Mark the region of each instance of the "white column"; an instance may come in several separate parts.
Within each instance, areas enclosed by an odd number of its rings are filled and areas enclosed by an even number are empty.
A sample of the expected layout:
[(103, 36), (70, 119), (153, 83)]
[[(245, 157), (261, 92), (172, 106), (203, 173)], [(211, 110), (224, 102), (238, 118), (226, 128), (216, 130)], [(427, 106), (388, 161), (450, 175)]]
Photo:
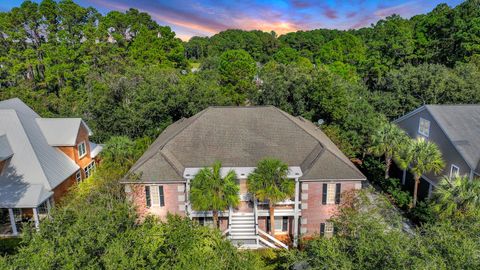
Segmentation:
[(405, 185), (406, 177), (406, 169), (403, 170), (402, 181), (402, 185)]
[(39, 220), (38, 209), (36, 208), (32, 208), (33, 210), (33, 214), (35, 227), (38, 231), (39, 227)]
[(256, 240), (256, 244), (259, 245), (258, 226), (258, 209), (257, 200), (255, 195), (253, 195), (254, 211), (254, 216), (255, 230)]
[(15, 237), (18, 233), (17, 229), (16, 224), (14, 213), (12, 208), (9, 208), (8, 211), (9, 211), (9, 215), (12, 231), (13, 235), (15, 235)]
[(433, 185), (430, 183), (429, 182), (428, 196), (429, 200), (431, 198), (432, 194)]
[(48, 198), (46, 202), (47, 206), (47, 213), (49, 217), (50, 215), (51, 207), (50, 198)]
[(298, 244), (298, 239), (299, 233), (298, 234), (299, 217), (299, 213), (298, 215), (299, 209), (299, 198), (300, 194), (299, 185), (299, 180), (297, 177), (295, 180), (295, 197), (294, 212), (294, 216), (293, 233), (294, 239), (293, 244), (295, 248)]

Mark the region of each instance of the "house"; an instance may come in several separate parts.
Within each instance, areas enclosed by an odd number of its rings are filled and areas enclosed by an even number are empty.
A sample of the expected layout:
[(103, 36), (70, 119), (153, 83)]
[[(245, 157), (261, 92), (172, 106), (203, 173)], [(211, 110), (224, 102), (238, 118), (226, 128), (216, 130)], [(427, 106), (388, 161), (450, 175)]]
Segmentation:
[(54, 203), (58, 202), (72, 185), (89, 176), (94, 168), (97, 161), (97, 156), (103, 147), (88, 141), (92, 133), (86, 123), (79, 118), (42, 118), (18, 98), (0, 101), (0, 235), (17, 235), (19, 230), (19, 222), (32, 219), (37, 228), (42, 217), (48, 214), (50, 209)]
[[(471, 179), (480, 176), (480, 105), (426, 105), (417, 109), (394, 121), (398, 126), (406, 131), (411, 138), (422, 138), (435, 143), (439, 147), (446, 165), (444, 169), (440, 174), (436, 175), (432, 173), (423, 175), (419, 187), (419, 198), (429, 197), (433, 189), (444, 176), (451, 177), (459, 175), (466, 175)], [(403, 183), (408, 184), (404, 177)]]
[[(203, 224), (212, 224), (212, 212), (202, 212), (193, 210), (189, 202), (189, 192), (190, 182), (201, 168), (210, 166), (216, 161), (222, 161), (222, 173), (226, 174), (230, 170), (235, 170), (240, 190), (240, 205), (236, 208), (220, 213), (220, 227), (232, 241), (250, 247), (269, 246), (274, 247), (285, 246), (280, 240), (297, 242), (298, 237), (316, 234), (333, 234), (333, 225), (327, 221), (336, 210), (341, 202), (341, 193), (360, 188), (365, 177), (319, 128), (309, 121), (301, 117), (295, 117), (270, 105), (265, 107), (210, 107), (187, 119), (182, 119), (169, 126), (156, 140), (130, 170), (129, 174), (122, 181), (125, 185), (125, 192), (135, 205), (140, 216), (154, 215), (164, 219), (168, 213), (191, 217)], [(246, 182), (248, 176), (255, 168), (258, 162), (267, 157), (273, 157), (281, 160), (289, 165), (289, 176), (295, 183), (295, 197), (275, 205), (275, 239), (265, 233), (269, 224), (269, 214), (266, 202), (258, 202), (250, 196)]]

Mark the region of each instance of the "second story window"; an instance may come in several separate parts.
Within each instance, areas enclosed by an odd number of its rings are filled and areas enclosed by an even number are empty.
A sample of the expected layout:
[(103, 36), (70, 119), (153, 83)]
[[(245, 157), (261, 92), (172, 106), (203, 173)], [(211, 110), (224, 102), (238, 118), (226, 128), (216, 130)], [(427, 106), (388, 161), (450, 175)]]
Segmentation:
[(326, 184), (323, 184), (322, 199), (322, 203), (323, 205), (328, 204), (340, 204), (341, 185), (340, 183), (334, 184), (335, 183), (329, 184), (324, 183)]
[(458, 175), (459, 177), (459, 167), (453, 164), (451, 166), (450, 174), (449, 178), (452, 179), (457, 177)]
[(147, 207), (153, 206), (157, 206), (161, 207), (165, 206), (164, 191), (163, 186), (146, 186), (145, 189), (146, 195)]
[(430, 125), (430, 121), (426, 120), (427, 119), (420, 118), (419, 123), (418, 133), (428, 138), (429, 137)]
[(83, 142), (82, 142), (77, 146), (78, 150), (78, 154), (79, 158), (81, 158), (85, 156), (86, 154), (86, 145), (84, 140)]

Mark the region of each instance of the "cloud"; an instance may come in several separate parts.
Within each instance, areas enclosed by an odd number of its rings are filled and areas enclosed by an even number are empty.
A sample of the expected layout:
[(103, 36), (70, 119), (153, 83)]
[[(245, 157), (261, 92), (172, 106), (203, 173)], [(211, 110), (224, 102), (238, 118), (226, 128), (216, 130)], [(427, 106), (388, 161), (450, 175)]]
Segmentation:
[[(131, 7), (148, 13), (161, 24), (168, 25), (183, 39), (187, 39), (193, 35), (210, 36), (218, 32), (232, 28), (249, 30), (256, 29), (266, 31), (275, 31), (280, 34), (298, 30), (309, 30), (323, 27), (343, 29), (348, 29), (368, 26), (373, 23), (394, 13), (407, 17), (427, 11), (443, 0), (391, 0), (387, 6), (380, 0), (332, 0), (328, 1), (304, 0), (247, 0), (241, 1), (215, 0), (177, 0), (173, 1), (161, 0), (79, 0), (109, 10), (126, 10)], [(445, 0), (452, 2), (459, 0)]]

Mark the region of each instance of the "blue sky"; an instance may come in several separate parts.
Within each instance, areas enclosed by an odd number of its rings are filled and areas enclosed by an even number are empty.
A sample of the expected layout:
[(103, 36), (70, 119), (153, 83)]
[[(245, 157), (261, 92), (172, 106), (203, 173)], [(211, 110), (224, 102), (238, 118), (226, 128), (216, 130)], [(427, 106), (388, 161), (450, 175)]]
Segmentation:
[[(83, 6), (92, 6), (103, 13), (113, 10), (123, 11), (131, 7), (147, 12), (162, 25), (169, 25), (177, 34), (180, 38), (185, 39), (195, 35), (204, 36), (210, 36), (220, 31), (231, 28), (250, 30), (257, 29), (268, 31), (274, 30), (279, 34), (300, 30), (309, 30), (319, 28), (326, 28), (347, 29), (364, 27), (394, 13), (399, 14), (404, 17), (410, 17), (414, 15), (429, 12), (439, 3), (446, 3), (452, 6), (459, 4), (462, 0), (445, 0), (441, 1), (435, 0), (393, 0), (389, 1), (369, 0), (330, 0), (324, 1), (302, 0), (286, 0), (282, 1), (266, 0), (239, 0), (235, 1), (187, 0), (164, 1), (160, 0), (77, 0), (76, 2)], [(0, 10), (8, 10), (21, 4), (22, 0), (0, 0)]]

